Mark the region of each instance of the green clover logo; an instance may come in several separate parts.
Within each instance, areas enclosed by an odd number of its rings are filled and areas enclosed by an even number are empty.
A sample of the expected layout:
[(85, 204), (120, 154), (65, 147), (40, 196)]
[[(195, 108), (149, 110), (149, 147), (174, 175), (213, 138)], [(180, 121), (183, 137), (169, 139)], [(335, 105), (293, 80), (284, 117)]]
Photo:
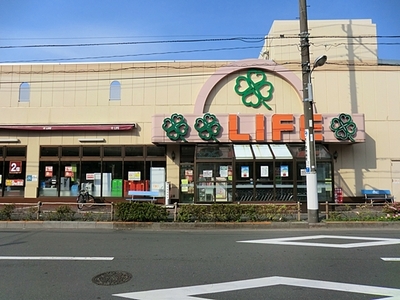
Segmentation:
[(185, 138), (184, 138), (188, 131), (189, 126), (188, 125), (184, 117), (181, 114), (173, 113), (170, 118), (165, 118), (162, 125), (163, 130), (166, 132), (166, 136), (171, 140), (176, 141), (180, 139), (185, 142), (186, 142)]
[(213, 140), (217, 142), (216, 136), (220, 133), (221, 127), (221, 126), (218, 120), (214, 114), (206, 113), (205, 113), (203, 117), (204, 118), (197, 118), (195, 121), (194, 127), (198, 132), (199, 137), (203, 140), (206, 141)]
[(343, 113), (336, 118), (333, 118), (330, 125), (330, 129), (335, 133), (335, 137), (339, 140), (349, 140), (353, 142), (355, 142), (354, 137), (357, 131), (357, 127), (355, 123), (353, 121), (351, 116), (347, 114)]
[[(274, 91), (274, 87), (271, 83), (267, 81), (267, 78), (264, 72), (257, 70), (250, 70), (247, 72), (247, 76), (239, 76), (236, 80), (236, 84), (234, 88), (235, 92), (240, 96), (242, 96), (242, 101), (244, 105), (249, 107), (258, 108), (262, 104), (269, 110), (273, 109), (265, 103), (272, 99), (272, 95)], [(254, 97), (257, 99), (254, 103)], [(250, 96), (255, 96), (251, 98)]]

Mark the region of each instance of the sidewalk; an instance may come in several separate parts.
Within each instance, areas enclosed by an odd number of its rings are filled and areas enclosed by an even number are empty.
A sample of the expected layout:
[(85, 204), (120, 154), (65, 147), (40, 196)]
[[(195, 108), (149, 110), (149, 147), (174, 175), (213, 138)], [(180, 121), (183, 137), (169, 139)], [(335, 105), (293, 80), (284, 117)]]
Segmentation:
[(255, 230), (259, 229), (263, 230), (286, 229), (377, 229), (391, 229), (400, 230), (400, 222), (388, 222), (372, 221), (368, 222), (358, 221), (323, 221), (319, 223), (309, 223), (304, 221), (296, 222), (244, 222), (230, 223), (226, 222), (208, 223), (194, 222), (196, 223), (170, 222), (163, 222), (159, 223), (147, 222), (98, 222), (64, 221), (0, 221), (0, 229), (95, 229), (118, 230), (209, 230)]

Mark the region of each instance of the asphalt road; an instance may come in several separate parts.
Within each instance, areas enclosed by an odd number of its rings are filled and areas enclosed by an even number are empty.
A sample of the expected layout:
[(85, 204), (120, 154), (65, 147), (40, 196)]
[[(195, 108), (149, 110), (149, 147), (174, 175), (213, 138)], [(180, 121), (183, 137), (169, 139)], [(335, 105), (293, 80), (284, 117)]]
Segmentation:
[[(388, 296), (400, 300), (400, 232), (395, 230), (210, 230), (174, 231), (116, 230), (4, 230), (0, 231), (0, 299), (41, 299), (61, 300), (68, 299), (101, 299), (186, 300), (207, 299), (211, 300), (308, 299), (382, 299)], [(263, 240), (267, 243), (247, 242)], [(382, 260), (389, 257), (392, 261)]]

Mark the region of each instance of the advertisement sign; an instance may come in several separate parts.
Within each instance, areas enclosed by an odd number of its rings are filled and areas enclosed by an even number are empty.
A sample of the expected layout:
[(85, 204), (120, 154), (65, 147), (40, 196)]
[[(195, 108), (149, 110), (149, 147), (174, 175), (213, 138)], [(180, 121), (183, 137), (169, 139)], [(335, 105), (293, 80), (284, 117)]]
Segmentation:
[(24, 179), (7, 179), (6, 182), (6, 186), (24, 186)]
[(267, 166), (261, 166), (260, 168), (261, 177), (269, 177), (269, 167)]
[(289, 175), (289, 167), (287, 165), (283, 165), (279, 168), (281, 168), (280, 173), (281, 171), (281, 177), (288, 177)]
[(73, 170), (72, 166), (65, 166), (65, 170), (64, 177), (73, 177)]
[(10, 161), (9, 166), (9, 173), (12, 174), (20, 174), (22, 171), (22, 162), (20, 161)]
[(242, 166), (241, 169), (241, 177), (244, 178), (249, 178), (249, 166)]
[(141, 172), (139, 171), (128, 171), (128, 180), (133, 181), (140, 181), (141, 179)]
[(45, 166), (45, 177), (52, 177), (53, 175), (53, 166)]

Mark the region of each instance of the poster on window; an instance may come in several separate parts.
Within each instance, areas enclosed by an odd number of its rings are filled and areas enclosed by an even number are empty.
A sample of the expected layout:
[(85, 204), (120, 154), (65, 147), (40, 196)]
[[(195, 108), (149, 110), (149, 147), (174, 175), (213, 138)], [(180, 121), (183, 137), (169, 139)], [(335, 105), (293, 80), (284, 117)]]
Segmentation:
[(241, 177), (244, 178), (249, 178), (249, 166), (242, 166), (241, 169)]
[(220, 177), (226, 177), (224, 178), (228, 177), (228, 166), (220, 166)]
[(216, 201), (226, 201), (227, 199), (227, 185), (226, 178), (222, 177), (216, 177)]
[(203, 177), (205, 178), (209, 178), (213, 177), (213, 171), (211, 170), (203, 170)]
[(281, 177), (288, 177), (289, 175), (289, 169), (287, 165), (283, 165), (280, 167)]
[(73, 170), (72, 166), (65, 166), (65, 172), (64, 177), (73, 177)]
[(141, 172), (139, 171), (128, 171), (128, 180), (133, 181), (140, 181), (141, 177)]
[(53, 175), (53, 166), (45, 166), (45, 177), (52, 177)]
[(9, 166), (9, 174), (21, 174), (22, 172), (22, 162), (20, 161), (10, 161)]
[(187, 181), (189, 182), (193, 182), (193, 171), (192, 169), (188, 169), (186, 170), (185, 171), (185, 179), (189, 180)]
[(151, 167), (150, 172), (150, 190), (154, 192), (158, 192), (159, 193), (158, 197), (164, 197), (165, 193), (165, 173), (165, 168), (161, 167)]
[(269, 177), (269, 170), (268, 166), (262, 166), (261, 165), (260, 170), (261, 177)]

